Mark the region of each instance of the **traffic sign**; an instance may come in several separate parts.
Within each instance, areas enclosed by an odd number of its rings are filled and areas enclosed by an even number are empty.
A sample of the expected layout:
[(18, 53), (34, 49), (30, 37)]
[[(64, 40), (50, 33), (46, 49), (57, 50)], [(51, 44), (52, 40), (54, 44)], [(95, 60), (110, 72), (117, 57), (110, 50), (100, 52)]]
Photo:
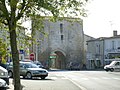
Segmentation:
[(53, 52), (51, 53), (49, 58), (52, 58), (50, 59), (54, 58), (53, 59), (56, 58), (57, 54)]
[(20, 55), (21, 54), (24, 54), (24, 50), (19, 50)]
[(56, 55), (51, 55), (50, 58), (56, 58)]
[(30, 56), (30, 60), (34, 60), (35, 58), (35, 57), (34, 53), (31, 53)]

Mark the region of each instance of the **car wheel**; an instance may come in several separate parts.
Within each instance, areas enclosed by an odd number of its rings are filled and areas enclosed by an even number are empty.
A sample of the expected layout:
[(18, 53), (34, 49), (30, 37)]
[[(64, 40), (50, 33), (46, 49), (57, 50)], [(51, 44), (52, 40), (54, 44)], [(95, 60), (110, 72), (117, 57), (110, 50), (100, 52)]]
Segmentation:
[(115, 70), (112, 68), (109, 70), (112, 72)]
[(23, 76), (23, 79), (27, 78), (25, 77), (27, 76)]
[(26, 75), (26, 78), (31, 79), (32, 79), (32, 75), (29, 71)]
[(105, 71), (108, 72), (110, 70), (106, 69)]
[(8, 74), (11, 79), (13, 76), (13, 75), (12, 71), (8, 71)]
[(0, 87), (0, 90), (7, 90), (7, 88), (5, 87), (1, 88), (3, 87)]
[(41, 77), (41, 79), (45, 79), (45, 77)]

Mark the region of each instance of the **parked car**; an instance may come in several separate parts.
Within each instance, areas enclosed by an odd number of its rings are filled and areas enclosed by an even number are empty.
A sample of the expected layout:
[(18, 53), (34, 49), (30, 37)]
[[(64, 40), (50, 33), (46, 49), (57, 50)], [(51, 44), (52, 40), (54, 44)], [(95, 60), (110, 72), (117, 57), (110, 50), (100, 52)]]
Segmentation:
[[(20, 61), (20, 75), (24, 77), (23, 78), (33, 79), (31, 78), (34, 77), (40, 77), (41, 79), (45, 79), (48, 75), (48, 71), (45, 69), (40, 68), (35, 64), (31, 62), (24, 62)], [(10, 64), (7, 69), (8, 69), (8, 73), (10, 77), (13, 77), (13, 63), (10, 63)]]
[(9, 77), (7, 69), (6, 69), (1, 66), (0, 67), (0, 79), (1, 79), (5, 80), (8, 85), (9, 85)]
[(27, 62), (33, 62), (33, 61), (28, 59), (24, 59), (20, 61)]
[(68, 62), (67, 69), (70, 70), (80, 70), (80, 65), (81, 64), (77, 63), (70, 62), (69, 64)]
[(35, 64), (40, 68), (46, 68), (40, 63), (42, 62), (36, 61), (32, 62)]
[(8, 85), (5, 80), (4, 80), (0, 78), (0, 90), (7, 90), (8, 86)]
[(109, 65), (105, 65), (104, 68), (105, 71), (112, 71), (110, 72), (116, 71), (120, 71), (120, 61), (112, 61)]
[(35, 64), (40, 68), (45, 68), (40, 61), (34, 61), (27, 59), (21, 61), (26, 62), (31, 62)]

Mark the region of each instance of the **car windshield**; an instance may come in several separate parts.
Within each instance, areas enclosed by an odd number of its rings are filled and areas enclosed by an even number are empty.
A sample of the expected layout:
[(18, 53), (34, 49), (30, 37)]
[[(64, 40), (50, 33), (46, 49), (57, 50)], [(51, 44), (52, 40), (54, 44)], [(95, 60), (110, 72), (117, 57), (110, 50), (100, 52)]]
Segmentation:
[(113, 61), (109, 64), (112, 65), (116, 62), (114, 61)]
[(36, 65), (43, 65), (40, 63), (36, 63)]
[(30, 63), (26, 63), (25, 66), (27, 68), (38, 68), (38, 66), (34, 64)]

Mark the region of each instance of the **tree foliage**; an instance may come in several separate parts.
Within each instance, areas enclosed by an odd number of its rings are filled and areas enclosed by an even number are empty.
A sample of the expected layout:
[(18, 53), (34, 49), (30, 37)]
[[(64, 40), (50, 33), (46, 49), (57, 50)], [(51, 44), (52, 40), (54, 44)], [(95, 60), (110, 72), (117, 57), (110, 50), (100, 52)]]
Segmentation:
[(0, 54), (4, 57), (5, 57), (7, 53), (6, 44), (3, 40), (4, 39), (0, 38)]
[(0, 22), (8, 26), (9, 30), (10, 38), (10, 42), (12, 54), (13, 63), (14, 79), (14, 90), (20, 90), (20, 85), (19, 62), (18, 50), (17, 46), (17, 42), (16, 37), (17, 37), (16, 32), (16, 28), (18, 22), (19, 24), (20, 19), (25, 19), (29, 17), (31, 17), (37, 14), (39, 15), (46, 16), (53, 16), (55, 20), (58, 17), (71, 17), (86, 16), (86, 15), (85, 11), (84, 6), (88, 0), (0, 0)]

